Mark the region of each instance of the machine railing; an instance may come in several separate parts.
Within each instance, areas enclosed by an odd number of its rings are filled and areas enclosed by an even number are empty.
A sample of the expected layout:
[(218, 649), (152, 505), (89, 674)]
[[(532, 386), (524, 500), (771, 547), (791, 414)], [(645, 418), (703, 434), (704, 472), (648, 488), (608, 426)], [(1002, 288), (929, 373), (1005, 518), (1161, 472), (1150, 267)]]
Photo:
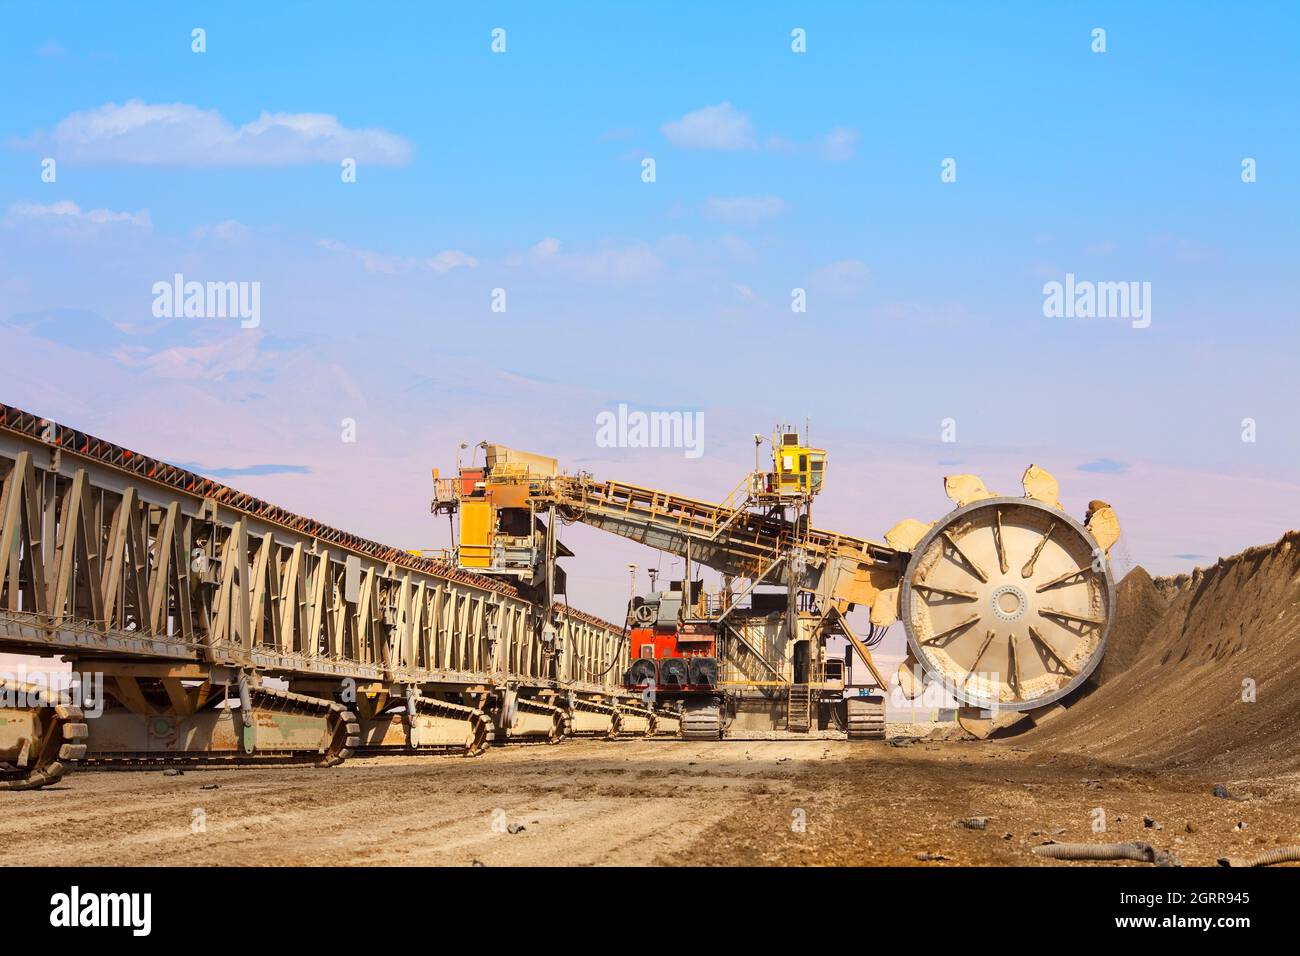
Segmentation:
[(845, 553), (861, 554), (865, 561), (891, 561), (898, 554), (885, 544), (813, 528), (796, 530), (788, 522), (738, 506), (739, 491), (753, 478), (751, 473), (729, 496), (729, 500), (718, 504), (613, 480), (598, 481), (565, 476), (552, 481), (549, 492), (559, 501), (582, 513), (606, 513), (689, 534), (703, 542), (718, 542), (727, 549), (743, 551), (755, 556), (765, 554), (773, 556), (795, 544), (818, 556)]
[(723, 500), (718, 507), (718, 513), (726, 514), (726, 518), (718, 525), (710, 536), (709, 540), (714, 541), (738, 519), (746, 510), (751, 500), (755, 482), (757, 478), (756, 473), (749, 473), (741, 481)]

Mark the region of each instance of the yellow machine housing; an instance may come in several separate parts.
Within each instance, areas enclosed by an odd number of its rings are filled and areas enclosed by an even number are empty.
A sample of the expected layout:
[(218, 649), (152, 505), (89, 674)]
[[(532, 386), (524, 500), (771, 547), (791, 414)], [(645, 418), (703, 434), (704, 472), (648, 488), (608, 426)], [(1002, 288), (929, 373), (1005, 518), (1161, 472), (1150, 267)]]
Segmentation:
[(773, 436), (773, 471), (771, 477), (771, 487), (773, 492), (782, 498), (813, 497), (822, 490), (825, 471), (826, 453), (824, 449), (813, 448), (800, 441), (797, 430), (789, 426), (781, 426)]
[(460, 565), (468, 569), (485, 569), (490, 566), (492, 554), (492, 531), (494, 524), (493, 506), (488, 498), (476, 499), (468, 498), (462, 500), (460, 511), (460, 538), (459, 547)]
[[(463, 467), (454, 479), (435, 478), (436, 501), (458, 501), (460, 517), (458, 552), (460, 567), (483, 573), (504, 573), (530, 579), (540, 564), (546, 544), (545, 528), (539, 520), (532, 499), (540, 493), (543, 482), (558, 475), (557, 459), (520, 451), (496, 444), (486, 444), (484, 465)], [(554, 545), (556, 557), (572, 555), (556, 541)]]

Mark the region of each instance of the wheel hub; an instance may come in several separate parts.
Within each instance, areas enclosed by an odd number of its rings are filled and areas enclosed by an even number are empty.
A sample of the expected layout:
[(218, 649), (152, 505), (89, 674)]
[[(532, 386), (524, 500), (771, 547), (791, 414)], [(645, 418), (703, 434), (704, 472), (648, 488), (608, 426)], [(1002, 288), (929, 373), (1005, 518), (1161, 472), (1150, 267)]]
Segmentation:
[(1020, 620), (1024, 615), (1028, 600), (1024, 592), (1018, 586), (1007, 584), (994, 590), (990, 603), (993, 613), (1001, 620), (1011, 622)]

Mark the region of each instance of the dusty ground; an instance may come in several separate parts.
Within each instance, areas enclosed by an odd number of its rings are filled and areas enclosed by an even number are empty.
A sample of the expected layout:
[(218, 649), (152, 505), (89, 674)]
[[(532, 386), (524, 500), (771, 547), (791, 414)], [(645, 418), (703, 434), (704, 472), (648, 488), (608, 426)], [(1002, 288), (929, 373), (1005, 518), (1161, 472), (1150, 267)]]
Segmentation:
[[(301, 768), (194, 771), (170, 778), (157, 771), (122, 773), (84, 771), (50, 791), (4, 794), (0, 833), (8, 862), (31, 864), (305, 864), (578, 865), (663, 863), (968, 865), (1037, 863), (1028, 848), (1046, 840), (1141, 839), (1176, 851), (1187, 864), (1212, 864), (1216, 856), (1300, 841), (1300, 789), (1294, 782), (1250, 783), (1119, 770), (1086, 760), (1034, 753), (1007, 742), (920, 743), (905, 747), (837, 741), (729, 741), (704, 745), (661, 741), (567, 741), (557, 747), (498, 748), (478, 759), (434, 757), (359, 760), (332, 770)], [(1239, 803), (1210, 795), (1217, 781), (1252, 797)], [(1107, 813), (1108, 835), (1092, 835), (1090, 811), (1100, 805)], [(955, 824), (958, 817), (988, 815), (987, 830), (968, 830)], [(1164, 825), (1160, 831), (1143, 828), (1144, 813)], [(805, 832), (792, 829), (798, 809), (804, 811)], [(920, 863), (917, 853), (938, 854), (948, 859)], [(204, 828), (194, 833), (195, 810), (202, 811)]]

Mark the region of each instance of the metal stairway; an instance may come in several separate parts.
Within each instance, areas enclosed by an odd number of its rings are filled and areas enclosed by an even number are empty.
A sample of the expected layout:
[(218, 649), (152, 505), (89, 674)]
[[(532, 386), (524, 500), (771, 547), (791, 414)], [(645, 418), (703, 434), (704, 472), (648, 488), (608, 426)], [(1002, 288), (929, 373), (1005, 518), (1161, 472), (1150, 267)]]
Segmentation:
[(787, 721), (787, 729), (791, 731), (806, 732), (811, 729), (811, 690), (810, 685), (803, 683), (794, 683), (789, 686)]

